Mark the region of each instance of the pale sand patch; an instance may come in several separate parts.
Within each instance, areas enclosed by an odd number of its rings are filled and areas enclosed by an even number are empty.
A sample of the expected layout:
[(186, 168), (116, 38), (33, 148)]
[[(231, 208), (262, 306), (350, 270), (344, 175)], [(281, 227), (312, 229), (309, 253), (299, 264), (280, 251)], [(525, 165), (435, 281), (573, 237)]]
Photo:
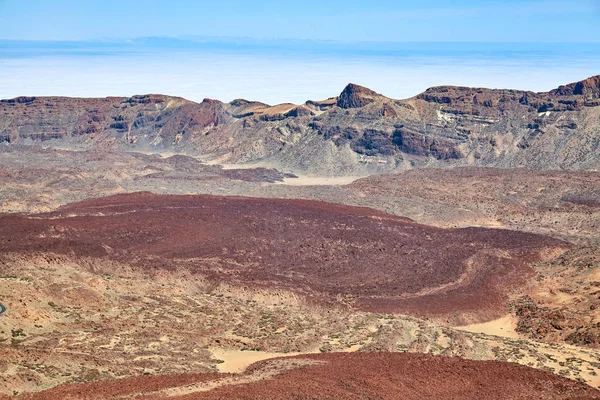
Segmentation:
[(351, 346), (347, 348), (342, 350), (342, 352), (350, 353), (357, 352), (364, 346), (372, 343), (373, 341), (373, 337), (368, 337), (367, 340), (364, 341), (364, 343), (359, 343)]
[(351, 183), (363, 177), (355, 176), (325, 177), (299, 176), (298, 178), (284, 178), (282, 182), (276, 182), (276, 184), (280, 184), (294, 186), (307, 186), (336, 185), (346, 185)]
[(215, 359), (223, 360), (224, 362), (217, 364), (218, 371), (224, 373), (238, 373), (242, 372), (250, 365), (256, 362), (273, 358), (282, 357), (289, 357), (299, 355), (304, 353), (275, 353), (259, 351), (242, 351), (235, 349), (228, 349), (214, 348), (209, 350)]
[[(278, 353), (259, 351), (242, 351), (235, 349), (208, 348), (214, 358), (224, 361), (216, 365), (219, 372), (226, 373), (241, 373), (250, 365), (256, 362), (281, 357), (291, 357), (301, 355), (320, 353), (317, 348), (312, 351), (288, 353)], [(359, 351), (365, 345), (372, 343), (373, 338), (369, 337), (364, 343), (356, 344), (340, 351), (343, 352), (354, 352)]]
[(280, 359), (271, 361), (269, 365), (265, 366), (260, 370), (254, 371), (250, 374), (228, 376), (224, 378), (210, 381), (194, 383), (178, 387), (170, 388), (150, 393), (141, 393), (122, 397), (118, 400), (137, 398), (141, 395), (145, 397), (157, 397), (161, 398), (166, 397), (176, 397), (188, 395), (195, 393), (210, 391), (219, 387), (255, 382), (271, 378), (286, 371), (295, 369), (305, 365), (311, 365), (323, 363), (322, 361), (311, 360), (307, 359), (298, 359), (287, 362)]
[(453, 327), (456, 329), (474, 333), (482, 333), (484, 334), (517, 339), (521, 337), (515, 330), (517, 319), (510, 314), (495, 320), (484, 323)]
[(353, 345), (348, 348), (342, 350), (342, 352), (343, 352), (351, 353), (356, 352), (364, 345), (358, 344), (354, 345)]
[(534, 293), (535, 298), (540, 301), (545, 305), (550, 306), (555, 306), (559, 307), (565, 305), (573, 304), (576, 296), (563, 292), (559, 291), (560, 284), (540, 288), (536, 291)]
[(468, 221), (463, 225), (460, 226), (469, 227), (493, 228), (505, 229), (506, 225), (500, 221), (499, 220), (489, 219), (484, 219), (486, 220), (482, 220)]

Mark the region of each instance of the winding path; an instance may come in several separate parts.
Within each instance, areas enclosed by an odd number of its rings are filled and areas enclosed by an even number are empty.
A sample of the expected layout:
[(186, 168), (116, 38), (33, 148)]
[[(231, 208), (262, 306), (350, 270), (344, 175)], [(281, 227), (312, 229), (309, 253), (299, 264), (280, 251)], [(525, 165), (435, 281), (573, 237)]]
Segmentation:
[(7, 310), (7, 309), (4, 305), (0, 303), (0, 316), (4, 315), (4, 314)]

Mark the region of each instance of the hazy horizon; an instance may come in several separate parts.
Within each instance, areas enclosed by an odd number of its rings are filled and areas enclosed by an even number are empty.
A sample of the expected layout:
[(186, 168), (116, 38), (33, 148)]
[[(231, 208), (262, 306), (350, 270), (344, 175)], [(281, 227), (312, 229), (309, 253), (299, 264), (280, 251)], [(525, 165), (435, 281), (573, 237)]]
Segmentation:
[(101, 2), (83, 2), (75, 0), (31, 0), (24, 2), (0, 0), (0, 21), (4, 28), (0, 34), (0, 99), (28, 95), (98, 97), (158, 93), (184, 97), (197, 102), (209, 97), (225, 101), (242, 98), (272, 103), (292, 102), (299, 103), (336, 96), (350, 82), (368, 87), (392, 98), (409, 98), (432, 86), (455, 85), (544, 91), (600, 73), (600, 0), (430, 0), (423, 2), (388, 0), (357, 1), (335, 0), (305, 0), (302, 4), (269, 0), (231, 0), (227, 2), (178, 1), (176, 5), (158, 0), (105, 0)]
[(368, 87), (392, 98), (409, 98), (432, 86), (449, 85), (545, 91), (598, 74), (600, 55), (599, 46), (594, 44), (534, 43), (449, 43), (445, 42), (349, 43), (329, 43), (309, 40), (299, 41), (214, 38), (202, 41), (167, 38), (141, 38), (123, 42), (28, 42), (0, 40), (0, 98), (32, 96), (100, 97), (155, 93), (183, 97), (197, 102), (209, 97), (228, 102), (239, 97), (273, 104), (286, 102), (301, 103), (307, 100), (320, 100), (337, 95), (350, 82)]

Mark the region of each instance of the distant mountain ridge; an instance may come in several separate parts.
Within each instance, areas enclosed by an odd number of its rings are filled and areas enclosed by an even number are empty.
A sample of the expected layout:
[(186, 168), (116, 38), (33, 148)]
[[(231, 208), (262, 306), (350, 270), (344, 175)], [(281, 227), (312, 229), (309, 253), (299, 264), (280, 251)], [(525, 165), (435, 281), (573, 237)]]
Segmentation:
[(446, 86), (434, 87), (410, 99), (395, 100), (358, 85), (350, 84), (336, 97), (321, 101), (311, 101), (298, 105), (289, 103), (272, 106), (259, 102), (240, 99), (227, 103), (209, 99), (196, 103), (180, 98), (161, 95), (144, 95), (91, 99), (56, 97), (22, 97), (0, 101), (0, 143), (6, 146), (36, 144), (76, 148), (114, 148), (130, 151), (173, 152), (197, 156), (206, 160), (234, 163), (263, 163), (292, 171), (328, 175), (363, 174), (429, 166), (473, 165), (543, 169), (600, 169), (600, 75), (541, 93), (518, 90), (474, 88)]

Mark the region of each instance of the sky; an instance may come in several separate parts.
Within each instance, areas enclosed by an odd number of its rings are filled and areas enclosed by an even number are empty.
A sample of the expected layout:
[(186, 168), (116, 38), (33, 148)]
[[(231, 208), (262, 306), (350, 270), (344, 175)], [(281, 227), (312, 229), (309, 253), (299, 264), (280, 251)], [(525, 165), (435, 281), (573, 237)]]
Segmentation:
[(362, 85), (394, 98), (411, 97), (434, 85), (455, 85), (544, 91), (600, 73), (600, 0), (301, 0), (0, 0), (0, 98), (55, 95), (89, 97), (122, 96), (151, 93), (169, 94), (199, 101), (206, 97), (228, 101), (238, 98), (258, 100), (272, 104), (322, 99), (337, 95), (349, 81)]
[(521, 42), (600, 42), (600, 0), (424, 0), (420, 1), (384, 0), (357, 1), (347, 0), (313, 0), (293, 1), (271, 0), (170, 0), (106, 0), (96, 1), (68, 0), (0, 0), (0, 39), (37, 40), (79, 40), (122, 39), (155, 36), (181, 37), (192, 36), (304, 39), (353, 42), (360, 41), (382, 41), (389, 42), (424, 41)]

